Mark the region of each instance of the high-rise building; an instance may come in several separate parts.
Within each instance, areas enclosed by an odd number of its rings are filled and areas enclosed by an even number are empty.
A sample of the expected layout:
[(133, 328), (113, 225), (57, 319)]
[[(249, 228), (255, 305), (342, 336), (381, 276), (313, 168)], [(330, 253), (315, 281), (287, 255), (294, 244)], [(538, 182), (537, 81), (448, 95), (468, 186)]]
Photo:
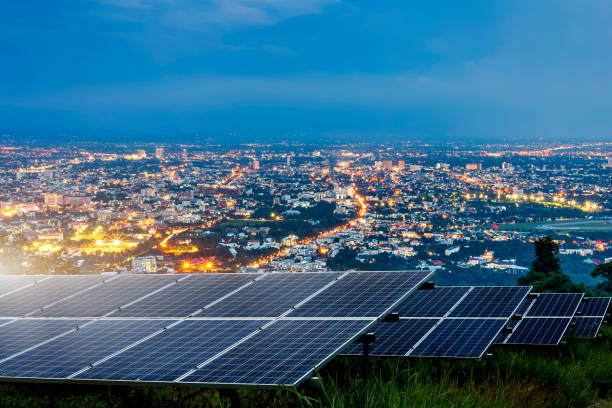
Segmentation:
[(383, 163), (383, 168), (386, 170), (391, 170), (393, 169), (393, 165), (392, 160), (384, 160)]
[(608, 168), (612, 168), (612, 156), (608, 156), (607, 159), (607, 166)]
[(259, 170), (260, 166), (260, 162), (256, 159), (253, 159), (252, 164), (253, 171), (254, 170)]
[(146, 154), (145, 150), (141, 149), (140, 148), (137, 152), (137, 156), (141, 158), (146, 158)]
[(189, 160), (189, 156), (186, 148), (183, 148), (182, 153), (182, 157), (183, 161), (187, 161)]
[(155, 157), (158, 159), (162, 159), (164, 155), (164, 148), (162, 147), (156, 147), (155, 153)]
[(403, 170), (405, 168), (405, 164), (404, 160), (399, 160), (398, 162), (398, 166), (397, 166), (399, 170)]
[(467, 170), (481, 170), (482, 168), (482, 164), (480, 163), (467, 163), (465, 167), (466, 167)]

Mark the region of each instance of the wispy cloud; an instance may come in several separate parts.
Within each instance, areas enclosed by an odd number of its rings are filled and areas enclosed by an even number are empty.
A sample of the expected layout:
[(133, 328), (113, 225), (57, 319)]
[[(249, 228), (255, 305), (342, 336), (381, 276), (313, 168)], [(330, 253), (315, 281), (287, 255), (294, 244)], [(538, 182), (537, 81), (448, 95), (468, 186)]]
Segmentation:
[(159, 23), (177, 29), (201, 30), (209, 29), (211, 24), (220, 27), (262, 26), (275, 24), (281, 20), (301, 15), (320, 13), (326, 5), (340, 2), (340, 0), (199, 0), (93, 0), (105, 9), (107, 18), (125, 19), (153, 23)]

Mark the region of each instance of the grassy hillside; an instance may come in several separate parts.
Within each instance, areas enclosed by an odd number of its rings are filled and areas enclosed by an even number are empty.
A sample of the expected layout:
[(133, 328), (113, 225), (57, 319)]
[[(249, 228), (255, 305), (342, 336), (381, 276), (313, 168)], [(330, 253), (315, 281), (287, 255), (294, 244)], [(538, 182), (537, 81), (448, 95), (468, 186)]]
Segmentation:
[[(370, 375), (366, 384), (362, 378), (360, 359), (344, 357), (335, 359), (319, 374), (323, 380), (321, 390), (300, 388), (300, 393), (291, 390), (274, 392), (242, 390), (238, 392), (242, 407), (264, 408), (271, 407), (436, 407), (612, 407), (612, 329), (602, 328), (602, 337), (594, 340), (569, 340), (565, 346), (546, 349), (534, 349), (497, 347), (492, 350), (494, 356), (480, 361), (425, 359), (371, 359)], [(0, 384), (0, 407), (231, 407), (231, 397), (214, 391), (182, 388), (109, 387)]]

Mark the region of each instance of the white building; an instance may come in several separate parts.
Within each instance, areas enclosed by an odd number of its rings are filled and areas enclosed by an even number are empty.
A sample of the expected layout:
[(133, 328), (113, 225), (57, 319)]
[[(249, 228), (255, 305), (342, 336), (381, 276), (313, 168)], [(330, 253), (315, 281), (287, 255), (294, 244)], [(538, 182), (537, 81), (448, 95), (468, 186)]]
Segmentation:
[(146, 257), (140, 257), (132, 259), (132, 269), (134, 273), (152, 273), (157, 271), (156, 259), (155, 256), (148, 256)]

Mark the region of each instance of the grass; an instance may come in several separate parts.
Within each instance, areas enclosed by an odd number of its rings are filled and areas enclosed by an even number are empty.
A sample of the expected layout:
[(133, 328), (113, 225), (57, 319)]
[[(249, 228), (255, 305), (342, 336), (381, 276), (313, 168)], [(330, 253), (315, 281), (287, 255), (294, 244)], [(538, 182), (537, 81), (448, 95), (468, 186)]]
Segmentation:
[[(302, 387), (298, 390), (275, 391), (241, 390), (233, 396), (240, 399), (240, 406), (245, 408), (324, 407), (334, 408), (357, 407), (531, 407), (589, 407), (612, 408), (612, 329), (604, 326), (601, 338), (593, 340), (571, 340), (561, 347), (535, 349), (496, 347), (493, 351), (493, 356), (482, 360), (403, 359), (399, 358), (371, 359), (369, 379), (365, 381), (361, 374), (360, 358), (338, 357), (320, 372), (321, 389)], [(201, 390), (177, 387), (115, 387), (60, 385), (0, 384), (0, 407), (58, 407), (231, 407), (233, 394), (214, 390)]]

